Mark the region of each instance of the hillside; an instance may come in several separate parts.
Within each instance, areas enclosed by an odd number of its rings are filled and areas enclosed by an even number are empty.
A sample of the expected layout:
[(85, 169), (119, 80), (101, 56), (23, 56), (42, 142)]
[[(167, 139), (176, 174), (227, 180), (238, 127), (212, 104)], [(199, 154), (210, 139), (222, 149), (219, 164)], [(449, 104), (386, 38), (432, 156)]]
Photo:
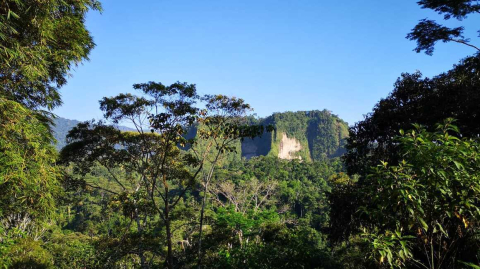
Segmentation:
[(252, 140), (245, 140), (242, 144), (242, 156), (248, 158), (267, 155), (274, 156), (284, 159), (299, 159), (308, 161), (317, 160), (323, 160), (340, 156), (345, 152), (344, 146), (348, 135), (348, 124), (337, 116), (326, 110), (321, 111), (316, 110), (312, 111), (307, 111), (276, 113), (264, 119), (257, 120), (257, 123), (268, 125), (271, 124), (276, 128), (274, 132)]
[[(283, 159), (299, 159), (308, 161), (317, 160), (323, 160), (340, 156), (344, 153), (345, 138), (348, 136), (348, 124), (338, 117), (326, 110), (321, 111), (316, 110), (312, 111), (306, 111), (275, 113), (268, 117), (261, 119), (251, 119), (252, 123), (268, 125), (274, 125), (275, 131), (271, 133), (267, 133), (260, 137), (253, 140), (247, 139), (242, 142), (241, 149), (241, 156), (249, 159), (256, 156), (273, 156)], [(57, 141), (56, 146), (59, 150), (66, 145), (66, 136), (69, 130), (76, 126), (80, 121), (67, 119), (59, 117), (55, 121), (54, 134)], [(119, 130), (133, 130), (129, 127), (119, 126)]]
[(66, 144), (66, 136), (71, 129), (77, 125), (81, 121), (67, 119), (59, 117), (54, 120), (54, 124), (53, 128), (54, 136), (57, 141), (56, 148), (59, 150), (65, 146)]
[[(79, 123), (81, 122), (77, 120), (66, 119), (61, 117), (57, 117), (54, 121), (54, 125), (52, 129), (54, 133), (54, 138), (55, 138), (57, 142), (55, 146), (56, 146), (57, 150), (59, 150), (63, 148), (66, 144), (66, 137), (69, 131)], [(133, 129), (128, 127), (123, 126), (119, 126), (117, 127), (121, 130), (128, 130), (133, 131)]]

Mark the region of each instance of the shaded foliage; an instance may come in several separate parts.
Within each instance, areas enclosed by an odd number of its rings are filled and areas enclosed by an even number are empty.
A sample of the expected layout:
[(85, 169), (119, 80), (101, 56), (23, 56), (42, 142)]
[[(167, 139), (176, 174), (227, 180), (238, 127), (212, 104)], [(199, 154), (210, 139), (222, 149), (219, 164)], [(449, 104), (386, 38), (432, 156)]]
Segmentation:
[(423, 125), (426, 129), (431, 131), (435, 129), (436, 124), (450, 117), (457, 119), (456, 125), (461, 129), (464, 136), (475, 137), (480, 134), (479, 108), (480, 96), (478, 89), (480, 78), (479, 68), (480, 60), (479, 56), (472, 56), (463, 60), (450, 71), (431, 78), (423, 78), (421, 73), (404, 74), (396, 81), (393, 92), (386, 98), (379, 101), (375, 106), (372, 112), (367, 115), (364, 120), (357, 123), (350, 128), (345, 161), (349, 175), (358, 174), (363, 177), (369, 173), (370, 167), (378, 165), (382, 160), (395, 165), (400, 158), (397, 144), (393, 141), (400, 129), (409, 130), (414, 122)]

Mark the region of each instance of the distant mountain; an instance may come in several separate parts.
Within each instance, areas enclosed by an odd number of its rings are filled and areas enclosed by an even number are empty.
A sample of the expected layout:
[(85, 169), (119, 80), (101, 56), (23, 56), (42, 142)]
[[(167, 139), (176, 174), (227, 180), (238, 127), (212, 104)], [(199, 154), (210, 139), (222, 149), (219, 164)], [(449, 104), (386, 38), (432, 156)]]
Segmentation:
[(247, 138), (242, 144), (242, 156), (246, 158), (262, 155), (266, 155), (275, 156), (282, 159), (299, 159), (307, 161), (317, 161), (342, 156), (345, 152), (346, 139), (348, 136), (348, 124), (337, 116), (326, 110), (321, 111), (317, 110), (305, 111), (276, 113), (263, 119), (254, 120), (256, 124), (271, 125), (275, 128), (274, 132), (265, 134), (261, 137), (253, 140)]
[[(272, 125), (276, 130), (271, 133), (265, 133), (260, 137), (253, 139), (245, 139), (242, 143), (238, 145), (239, 149), (238, 156), (232, 156), (233, 159), (239, 159), (243, 157), (248, 159), (257, 156), (275, 156), (282, 159), (300, 159), (306, 161), (315, 161), (328, 159), (341, 156), (345, 151), (346, 138), (348, 137), (348, 124), (337, 116), (326, 110), (314, 110), (312, 111), (306, 111), (275, 113), (268, 117), (260, 119), (250, 118), (252, 124)], [(66, 145), (66, 136), (70, 130), (81, 121), (71, 120), (63, 118), (57, 118), (53, 129), (57, 144), (56, 146), (59, 150)], [(131, 127), (118, 126), (118, 129), (125, 131), (134, 131)], [(189, 136), (195, 136), (196, 132), (195, 126), (189, 132)]]
[[(69, 131), (79, 123), (80, 123), (80, 121), (67, 119), (60, 117), (59, 117), (54, 120), (54, 124), (53, 128), (54, 136), (57, 141), (56, 147), (59, 151), (60, 150), (66, 145), (66, 137)], [(118, 129), (124, 131), (133, 131), (134, 129), (128, 127), (122, 126), (118, 126)]]
[(59, 150), (63, 148), (66, 144), (66, 136), (71, 129), (81, 122), (76, 120), (71, 120), (59, 117), (54, 120), (54, 122), (53, 131), (55, 139), (57, 140), (56, 148)]

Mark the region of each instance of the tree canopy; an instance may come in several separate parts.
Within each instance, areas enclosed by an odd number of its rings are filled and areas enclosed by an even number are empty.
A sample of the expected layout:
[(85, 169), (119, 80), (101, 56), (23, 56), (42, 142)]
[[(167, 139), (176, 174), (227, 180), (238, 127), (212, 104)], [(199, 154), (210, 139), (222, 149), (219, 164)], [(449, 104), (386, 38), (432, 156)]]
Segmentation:
[[(433, 20), (426, 19), (422, 19), (412, 30), (407, 36), (407, 39), (412, 40), (417, 42), (417, 46), (414, 50), (418, 53), (423, 51), (428, 55), (432, 55), (436, 44), (440, 41), (445, 43), (450, 42), (456, 42), (470, 47), (476, 50), (477, 53), (480, 52), (480, 48), (470, 43), (470, 39), (463, 36), (464, 27), (451, 28), (440, 24)], [(431, 9), (440, 14), (443, 15), (445, 20), (453, 18), (460, 20), (466, 19), (468, 15), (480, 13), (480, 4), (475, 0), (421, 0), (417, 2), (423, 9)]]
[(66, 84), (70, 70), (88, 58), (90, 51), (94, 48), (95, 44), (91, 35), (85, 26), (85, 16), (89, 10), (102, 10), (99, 2), (95, 0), (50, 0), (46, 1), (34, 0), (5, 0), (0, 2), (0, 82), (0, 96), (20, 103), (30, 109), (53, 109), (61, 104), (59, 89)]
[(480, 134), (479, 108), (480, 96), (478, 89), (480, 76), (479, 70), (480, 60), (479, 56), (472, 56), (464, 59), (451, 70), (431, 78), (424, 78), (420, 72), (411, 74), (405, 73), (396, 81), (393, 92), (377, 103), (371, 113), (367, 114), (364, 120), (357, 123), (350, 128), (345, 161), (348, 172), (352, 175), (357, 174), (364, 176), (369, 173), (370, 168), (375, 166), (384, 161), (395, 164), (401, 159), (397, 150), (398, 146), (394, 140), (400, 129), (409, 130), (414, 122), (423, 125), (428, 130), (433, 131), (437, 123), (451, 117), (457, 119), (456, 123), (464, 136), (475, 137)]

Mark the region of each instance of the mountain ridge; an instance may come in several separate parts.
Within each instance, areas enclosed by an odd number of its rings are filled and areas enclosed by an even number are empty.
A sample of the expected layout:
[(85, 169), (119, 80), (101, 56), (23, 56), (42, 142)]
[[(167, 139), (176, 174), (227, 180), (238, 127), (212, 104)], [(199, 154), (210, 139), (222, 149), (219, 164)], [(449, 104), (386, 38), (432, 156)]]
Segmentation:
[(242, 156), (248, 158), (262, 155), (275, 156), (282, 159), (298, 159), (308, 161), (316, 161), (338, 157), (342, 155), (345, 151), (346, 138), (348, 137), (348, 123), (344, 121), (338, 116), (332, 113), (328, 110), (309, 110), (311, 111), (283, 112), (277, 112), (265, 118), (254, 120), (254, 124), (273, 125), (275, 130), (271, 133), (265, 134), (261, 137), (250, 140), (245, 140), (242, 144)]
[[(348, 137), (348, 124), (339, 117), (327, 110), (309, 110), (311, 111), (281, 112), (277, 112), (265, 118), (260, 118), (248, 117), (250, 124), (273, 125), (274, 131), (270, 133), (266, 133), (261, 136), (254, 139), (246, 139), (239, 144), (240, 153), (238, 157), (249, 159), (257, 156), (274, 156), (279, 158), (288, 160), (297, 159), (304, 161), (318, 161), (342, 156), (345, 151), (346, 138)], [(82, 121), (61, 118), (63, 117), (58, 117), (53, 128), (55, 138), (57, 142), (56, 146), (58, 151), (66, 145), (66, 136), (71, 129)], [(120, 130), (133, 131), (133, 129), (123, 126), (117, 126)]]
[[(53, 122), (53, 124), (52, 128), (54, 137), (56, 141), (55, 147), (60, 151), (66, 144), (66, 137), (69, 131), (79, 123), (84, 122), (86, 121), (83, 121), (68, 119), (61, 117), (56, 117)], [(116, 126), (119, 130), (126, 131), (134, 131), (134, 129), (128, 127), (122, 126)]]

